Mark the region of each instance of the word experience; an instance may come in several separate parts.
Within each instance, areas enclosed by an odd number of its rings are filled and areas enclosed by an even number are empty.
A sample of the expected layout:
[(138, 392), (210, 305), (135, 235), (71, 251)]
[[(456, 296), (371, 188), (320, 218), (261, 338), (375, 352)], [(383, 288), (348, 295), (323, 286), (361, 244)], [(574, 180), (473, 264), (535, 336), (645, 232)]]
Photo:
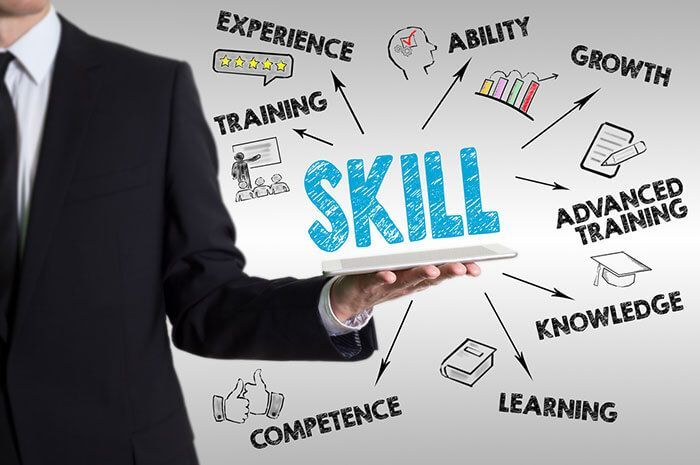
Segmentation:
[(666, 66), (665, 71), (661, 65), (646, 61), (640, 60), (630, 59), (625, 56), (619, 56), (613, 53), (604, 54), (599, 50), (593, 49), (589, 51), (588, 47), (583, 45), (578, 45), (571, 51), (571, 59), (576, 65), (583, 66), (587, 65), (591, 69), (604, 70), (609, 73), (615, 73), (619, 71), (622, 76), (628, 76), (636, 80), (643, 68), (647, 71), (643, 74), (645, 82), (651, 82), (653, 71), (653, 83), (657, 85), (663, 81), (664, 88), (669, 85), (672, 69)]
[[(404, 242), (404, 236), (376, 197), (393, 159), (391, 155), (377, 156), (366, 177), (362, 159), (352, 159), (347, 162), (349, 188), (357, 247), (366, 247), (371, 244), (370, 231), (370, 221), (374, 224), (389, 245)], [(330, 222), (329, 230), (318, 221), (314, 221), (308, 231), (311, 238), (320, 249), (329, 252), (335, 251), (345, 243), (349, 235), (348, 220), (340, 205), (322, 186), (322, 181), (327, 180), (334, 189), (342, 178), (341, 171), (328, 161), (320, 160), (310, 165), (305, 177), (305, 189), (310, 200)], [(446, 213), (441, 157), (440, 152), (435, 151), (424, 154), (425, 173), (432, 237), (437, 239), (464, 236), (464, 225), (461, 215), (450, 215)], [(483, 212), (482, 207), (479, 172), (476, 149), (469, 147), (460, 151), (464, 199), (468, 235), (498, 233), (500, 229), (498, 213), (494, 211)], [(417, 241), (426, 238), (426, 222), (417, 154), (401, 155), (401, 165), (408, 234), (410, 241)]]
[(511, 393), (509, 406), (506, 402), (507, 398), (507, 393), (500, 393), (499, 411), (505, 413), (528, 414), (532, 413), (537, 416), (564, 418), (580, 420), (589, 420), (596, 421), (600, 418), (605, 422), (613, 423), (617, 418), (618, 414), (614, 411), (615, 403), (611, 402), (605, 402), (601, 404), (597, 401), (592, 404), (588, 401), (571, 399), (567, 401), (563, 398), (545, 397), (541, 403), (535, 395), (531, 395), (525, 406), (521, 408), (523, 401), (523, 394), (519, 393)]
[(496, 24), (492, 27), (491, 25), (480, 26), (475, 29), (469, 29), (465, 30), (465, 40), (463, 40), (457, 32), (452, 32), (450, 42), (448, 53), (453, 53), (455, 49), (459, 49), (463, 50), (504, 42), (506, 37), (510, 40), (514, 40), (518, 31), (522, 37), (528, 37), (528, 32), (527, 28), (529, 20), (529, 15), (519, 19), (507, 20)]
[(370, 424), (374, 419), (381, 420), (402, 415), (397, 395), (384, 399), (377, 400), (371, 406), (367, 402), (363, 407), (357, 406), (345, 408), (294, 421), (294, 424), (285, 423), (282, 428), (271, 426), (265, 429), (255, 429), (250, 436), (251, 444), (257, 449), (264, 449), (269, 445), (274, 446), (283, 442), (287, 443), (301, 439), (312, 437), (314, 428), (318, 428), (318, 432), (321, 434), (361, 425), (365, 422)]
[(595, 329), (607, 326), (611, 323), (615, 325), (626, 322), (644, 319), (654, 313), (658, 315), (666, 315), (669, 311), (676, 312), (684, 309), (679, 290), (665, 294), (658, 294), (649, 300), (643, 299), (619, 303), (619, 308), (613, 304), (594, 311), (588, 310), (584, 313), (580, 311), (569, 316), (563, 316), (558, 319), (554, 317), (535, 322), (539, 339), (558, 337), (564, 334), (569, 335), (572, 329), (576, 332), (582, 332), (589, 328)]
[(218, 17), (216, 29), (234, 34), (238, 32), (240, 36), (251, 38), (255, 34), (259, 40), (282, 46), (320, 55), (324, 55), (330, 58), (350, 62), (354, 44), (355, 43), (334, 38), (328, 38), (324, 36), (318, 36), (305, 30), (285, 27), (269, 21), (262, 21), (233, 13), (233, 24), (231, 25), (232, 12), (221, 10)]
[[(675, 177), (642, 185), (638, 188), (620, 192), (617, 196), (609, 195), (598, 198), (596, 202), (589, 201), (573, 205), (569, 213), (564, 207), (558, 210), (557, 230), (566, 224), (571, 226), (578, 225), (573, 229), (580, 234), (581, 241), (584, 245), (606, 239), (614, 235), (621, 235), (657, 225), (662, 222), (669, 222), (673, 218), (679, 219), (687, 216), (687, 208), (682, 202), (680, 196), (683, 192), (683, 183)], [(589, 221), (593, 218), (600, 219), (613, 213), (620, 213), (619, 217), (611, 217), (606, 219), (604, 224), (596, 221)]]
[(248, 129), (251, 126), (258, 126), (270, 124), (288, 119), (297, 118), (302, 115), (309, 115), (311, 110), (319, 113), (327, 109), (327, 100), (322, 98), (322, 91), (315, 91), (307, 97), (303, 95), (300, 99), (292, 98), (288, 99), (272, 104), (261, 105), (258, 110), (250, 108), (247, 109), (242, 120), (238, 113), (231, 113), (215, 116), (213, 119), (218, 125), (221, 135), (225, 135), (227, 130), (231, 133)]

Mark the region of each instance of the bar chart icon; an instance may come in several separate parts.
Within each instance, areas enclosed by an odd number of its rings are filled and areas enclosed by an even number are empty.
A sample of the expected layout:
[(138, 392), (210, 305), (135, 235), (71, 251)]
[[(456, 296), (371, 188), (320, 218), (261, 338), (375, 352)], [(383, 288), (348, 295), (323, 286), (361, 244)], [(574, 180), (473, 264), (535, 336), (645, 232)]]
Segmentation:
[(540, 79), (533, 73), (527, 73), (524, 77), (518, 70), (513, 70), (507, 75), (501, 71), (496, 71), (488, 78), (484, 80), (480, 90), (475, 94), (501, 103), (512, 108), (534, 122), (534, 118), (528, 113), (532, 106), (535, 97), (540, 86)]

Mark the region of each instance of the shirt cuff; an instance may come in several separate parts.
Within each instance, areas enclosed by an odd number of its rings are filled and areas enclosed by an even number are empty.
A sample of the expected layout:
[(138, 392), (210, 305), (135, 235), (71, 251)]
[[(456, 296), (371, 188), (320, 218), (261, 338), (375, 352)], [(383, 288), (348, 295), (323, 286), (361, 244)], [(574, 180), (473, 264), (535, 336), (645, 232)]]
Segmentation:
[(330, 336), (337, 336), (347, 334), (354, 331), (359, 331), (368, 324), (372, 316), (373, 307), (364, 310), (350, 319), (344, 321), (340, 321), (333, 312), (331, 307), (330, 294), (331, 288), (338, 279), (342, 279), (342, 276), (336, 276), (324, 284), (319, 301), (319, 311), (323, 325)]

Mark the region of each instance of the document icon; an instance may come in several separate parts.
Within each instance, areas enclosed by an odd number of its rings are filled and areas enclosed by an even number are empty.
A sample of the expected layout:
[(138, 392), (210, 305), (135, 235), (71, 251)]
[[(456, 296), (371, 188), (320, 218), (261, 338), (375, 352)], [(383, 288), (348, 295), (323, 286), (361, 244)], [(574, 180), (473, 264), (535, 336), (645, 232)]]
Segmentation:
[(473, 386), (493, 365), (493, 356), (496, 349), (471, 339), (466, 339), (461, 345), (445, 358), (440, 367), (440, 373), (445, 377), (469, 386)]
[[(621, 162), (641, 153), (646, 150), (646, 146), (642, 143), (630, 145), (634, 137), (633, 133), (629, 130), (607, 122), (600, 126), (580, 165), (583, 169), (605, 177), (612, 178), (618, 173)], [(619, 158), (618, 162), (613, 161), (614, 158)], [(625, 154), (629, 151), (637, 153)]]

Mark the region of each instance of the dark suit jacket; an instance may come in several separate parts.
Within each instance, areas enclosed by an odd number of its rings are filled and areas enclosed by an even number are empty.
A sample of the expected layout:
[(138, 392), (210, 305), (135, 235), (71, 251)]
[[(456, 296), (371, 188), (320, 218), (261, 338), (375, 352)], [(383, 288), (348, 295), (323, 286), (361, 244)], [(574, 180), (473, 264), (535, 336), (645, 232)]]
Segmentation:
[(7, 400), (0, 407), (0, 444), (7, 457), (15, 435), (22, 465), (196, 464), (191, 432), (172, 360), (165, 315), (173, 325), (172, 340), (178, 348), (206, 357), (284, 360), (341, 360), (367, 358), (377, 345), (372, 325), (361, 330), (356, 352), (348, 359), (325, 331), (318, 314), (318, 301), (324, 278), (266, 280), (245, 275), (243, 254), (234, 246), (235, 231), (218, 192), (216, 149), (201, 108), (190, 68), (183, 63), (153, 56), (94, 38), (62, 19), (62, 36), (56, 59), (22, 265), (14, 326), (1, 331), (0, 358), (3, 363), (0, 387)]

